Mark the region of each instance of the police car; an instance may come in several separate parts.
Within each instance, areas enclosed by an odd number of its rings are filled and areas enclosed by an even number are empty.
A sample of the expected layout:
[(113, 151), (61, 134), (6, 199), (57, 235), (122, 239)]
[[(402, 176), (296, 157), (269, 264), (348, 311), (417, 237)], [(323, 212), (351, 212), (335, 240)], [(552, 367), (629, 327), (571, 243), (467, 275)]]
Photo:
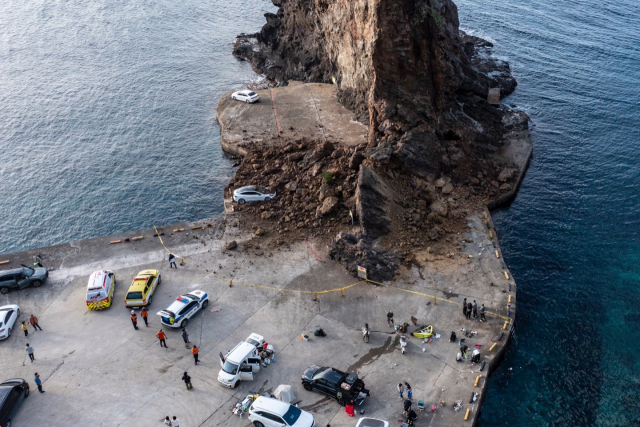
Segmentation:
[(200, 309), (205, 309), (208, 305), (209, 301), (209, 297), (207, 293), (199, 290), (195, 290), (186, 294), (179, 296), (168, 308), (157, 313), (161, 319), (161, 323), (166, 326), (176, 328), (184, 328), (188, 323), (189, 319), (195, 315)]

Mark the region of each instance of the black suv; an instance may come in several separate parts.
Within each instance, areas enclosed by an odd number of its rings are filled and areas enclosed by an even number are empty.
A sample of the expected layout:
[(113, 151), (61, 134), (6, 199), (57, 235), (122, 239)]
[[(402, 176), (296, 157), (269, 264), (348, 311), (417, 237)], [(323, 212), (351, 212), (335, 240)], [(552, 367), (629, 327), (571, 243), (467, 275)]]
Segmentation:
[(347, 403), (362, 399), (370, 395), (369, 390), (365, 389), (365, 385), (363, 381), (359, 379), (355, 373), (348, 374), (330, 367), (322, 367), (314, 365), (306, 369), (302, 377), (302, 383), (305, 390), (310, 391), (316, 391), (336, 400), (339, 404), (343, 406)]
[(38, 287), (48, 279), (48, 272), (46, 268), (38, 267), (34, 269), (34, 268), (23, 266), (22, 267), (4, 271), (0, 271), (0, 293), (4, 294), (8, 293), (10, 289), (22, 289), (29, 286)]
[(10, 427), (12, 418), (13, 418), (25, 398), (29, 396), (30, 389), (28, 383), (22, 379), (11, 379), (0, 384), (0, 427)]

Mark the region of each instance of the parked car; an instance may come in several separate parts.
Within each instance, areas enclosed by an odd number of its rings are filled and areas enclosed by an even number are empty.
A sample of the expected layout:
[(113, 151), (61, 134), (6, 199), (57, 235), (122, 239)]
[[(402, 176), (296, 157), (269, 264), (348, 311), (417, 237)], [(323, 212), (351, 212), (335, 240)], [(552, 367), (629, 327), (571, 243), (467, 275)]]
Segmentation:
[(4, 271), (0, 271), (0, 293), (7, 294), (10, 289), (23, 289), (29, 286), (38, 287), (44, 283), (48, 277), (48, 272), (46, 268), (39, 267), (35, 268), (28, 267), (23, 265), (22, 267)]
[(8, 338), (11, 334), (15, 324), (20, 314), (20, 310), (18, 305), (12, 304), (14, 305), (7, 305), (0, 307), (0, 340)]
[(168, 307), (168, 308), (157, 313), (160, 317), (162, 324), (174, 328), (185, 328), (190, 318), (194, 316), (198, 311), (207, 307), (209, 302), (209, 298), (207, 292), (196, 290), (180, 296)]
[(29, 384), (23, 379), (11, 379), (0, 383), (0, 427), (11, 427), (11, 422), (25, 398), (29, 396), (30, 391)]
[(161, 282), (161, 276), (159, 270), (143, 270), (134, 277), (131, 285), (127, 293), (124, 301), (126, 307), (139, 307), (151, 305), (151, 298), (157, 287)]
[(253, 374), (260, 371), (262, 361), (257, 348), (252, 344), (242, 341), (225, 355), (220, 354), (220, 359), (221, 369), (218, 375), (218, 382), (223, 386), (230, 388), (235, 388), (239, 381), (246, 380), (248, 381), (253, 380)]
[(356, 427), (388, 427), (390, 426), (389, 422), (373, 418), (365, 417), (359, 419), (356, 425)]
[(269, 201), (276, 197), (276, 193), (267, 193), (265, 189), (257, 186), (249, 185), (234, 190), (233, 195), (233, 200), (240, 204), (244, 204), (245, 202), (262, 201)]
[(250, 90), (242, 90), (240, 91), (234, 92), (232, 95), (232, 99), (245, 102), (248, 103), (253, 103), (258, 101), (260, 96), (256, 93)]
[(363, 381), (359, 379), (355, 373), (348, 374), (333, 368), (314, 365), (303, 372), (302, 379), (303, 388), (308, 391), (315, 391), (323, 394), (337, 401), (340, 405), (344, 406), (347, 402), (363, 399), (371, 394), (366, 388)]
[(253, 423), (255, 427), (282, 427), (286, 426), (297, 427), (315, 427), (315, 421), (313, 415), (289, 403), (272, 398), (260, 396), (251, 404), (249, 411), (249, 420)]
[(107, 308), (111, 306), (116, 282), (116, 277), (114, 272), (105, 270), (103, 271), (97, 271), (92, 273), (89, 278), (87, 287), (86, 302), (88, 310), (99, 310)]

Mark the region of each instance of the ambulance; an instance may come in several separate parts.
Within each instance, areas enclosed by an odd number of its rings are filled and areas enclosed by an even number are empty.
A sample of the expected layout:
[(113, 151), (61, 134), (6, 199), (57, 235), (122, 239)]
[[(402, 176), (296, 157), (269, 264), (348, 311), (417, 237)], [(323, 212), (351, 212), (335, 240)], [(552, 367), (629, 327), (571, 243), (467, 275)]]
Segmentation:
[(105, 270), (103, 271), (95, 271), (90, 275), (87, 287), (86, 302), (88, 310), (100, 310), (110, 307), (113, 297), (116, 281), (115, 272)]

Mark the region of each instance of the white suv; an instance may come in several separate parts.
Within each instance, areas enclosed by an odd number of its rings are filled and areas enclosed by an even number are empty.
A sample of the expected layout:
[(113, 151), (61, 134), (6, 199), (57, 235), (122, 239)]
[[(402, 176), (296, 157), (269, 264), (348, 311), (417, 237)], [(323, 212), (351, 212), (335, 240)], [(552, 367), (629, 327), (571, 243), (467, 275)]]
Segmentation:
[(313, 415), (290, 404), (276, 399), (260, 396), (252, 404), (249, 409), (249, 420), (252, 421), (255, 427), (280, 427), (284, 426), (299, 427), (315, 427), (315, 421)]

